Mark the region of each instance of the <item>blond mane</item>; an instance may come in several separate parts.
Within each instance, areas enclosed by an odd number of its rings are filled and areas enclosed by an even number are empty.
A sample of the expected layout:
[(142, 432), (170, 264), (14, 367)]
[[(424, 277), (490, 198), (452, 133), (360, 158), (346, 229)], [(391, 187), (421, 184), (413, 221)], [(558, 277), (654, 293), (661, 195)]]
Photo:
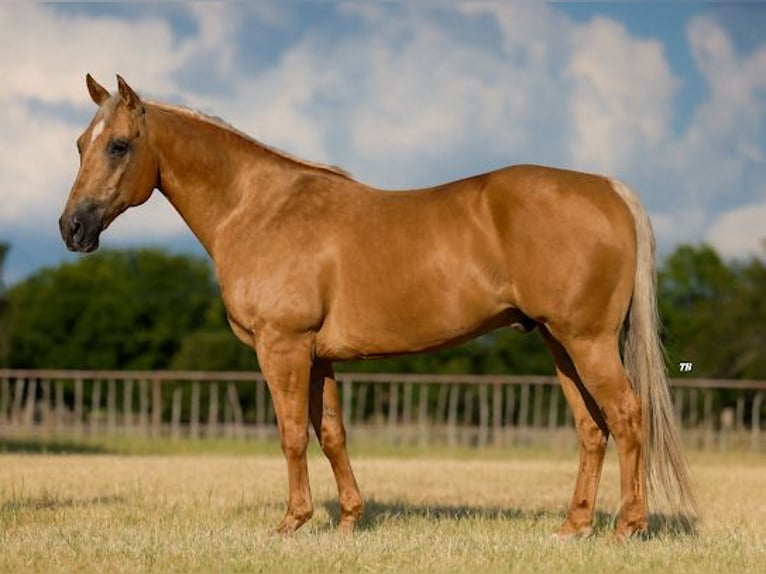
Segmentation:
[(185, 115), (215, 126), (234, 134), (255, 145), (289, 161), (305, 166), (309, 168), (321, 170), (335, 174), (350, 180), (354, 179), (350, 173), (337, 166), (304, 160), (293, 155), (278, 148), (265, 144), (246, 133), (238, 129), (218, 116), (212, 116), (195, 109), (183, 106), (153, 101), (148, 101), (149, 104), (160, 109), (171, 112)]

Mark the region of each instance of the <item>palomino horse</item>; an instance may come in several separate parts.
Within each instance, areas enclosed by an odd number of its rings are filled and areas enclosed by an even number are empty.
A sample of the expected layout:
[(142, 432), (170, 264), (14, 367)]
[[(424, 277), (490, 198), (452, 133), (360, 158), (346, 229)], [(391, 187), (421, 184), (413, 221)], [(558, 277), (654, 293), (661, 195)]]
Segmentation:
[[(231, 327), (238, 338), (255, 349), (273, 399), (289, 478), (289, 502), (278, 531), (290, 534), (313, 515), (306, 456), (310, 420), (336, 477), (341, 509), (340, 528), (351, 531), (362, 513), (362, 500), (348, 457), (333, 362), (437, 349), (475, 337), (497, 327), (512, 326), (525, 331), (537, 327), (552, 353), (560, 383), (573, 412), (580, 445), (580, 464), (574, 494), (559, 536), (584, 536), (590, 533), (598, 484), (609, 433), (615, 436), (620, 466), (621, 504), (614, 535), (622, 537), (647, 528), (647, 490), (678, 512), (692, 512), (694, 504), (675, 426), (659, 339), (655, 294), (654, 243), (649, 219), (633, 193), (621, 183), (599, 176), (535, 166), (515, 166), (426, 189), (398, 193), (373, 189), (336, 168), (302, 161), (262, 144), (214, 118), (179, 107), (142, 101), (121, 77), (114, 96), (87, 75), (87, 88), (99, 110), (77, 142), (82, 161), (59, 225), (68, 249), (89, 253), (98, 247), (100, 233), (125, 209), (143, 203), (157, 187), (191, 228), (214, 262)], [(626, 332), (623, 368), (618, 340), (623, 327)]]

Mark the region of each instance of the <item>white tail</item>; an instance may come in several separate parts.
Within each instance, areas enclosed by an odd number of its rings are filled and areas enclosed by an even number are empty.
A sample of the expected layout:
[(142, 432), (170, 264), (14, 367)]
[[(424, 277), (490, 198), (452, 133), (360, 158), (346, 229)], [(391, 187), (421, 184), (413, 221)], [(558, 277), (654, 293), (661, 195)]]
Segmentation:
[(611, 185), (627, 204), (633, 216), (635, 225), (637, 249), (636, 257), (637, 261), (632, 301), (626, 325), (626, 335), (624, 349), (624, 364), (629, 378), (642, 401), (644, 432), (644, 459), (647, 493), (651, 500), (676, 512), (689, 516), (695, 515), (697, 507), (691, 488), (688, 469), (682, 449), (669, 390), (669, 384), (664, 352), (659, 333), (660, 325), (656, 295), (655, 245), (654, 236), (649, 218), (636, 196), (628, 186), (613, 180)]

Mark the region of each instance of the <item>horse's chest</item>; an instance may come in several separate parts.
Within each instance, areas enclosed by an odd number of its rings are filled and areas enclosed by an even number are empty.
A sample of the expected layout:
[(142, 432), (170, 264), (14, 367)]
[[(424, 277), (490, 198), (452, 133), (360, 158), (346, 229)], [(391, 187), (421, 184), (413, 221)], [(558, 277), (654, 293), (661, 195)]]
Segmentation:
[(243, 272), (219, 273), (223, 301), (230, 319), (253, 334), (267, 324), (277, 325), (286, 330), (301, 332), (310, 330), (322, 322), (322, 305), (318, 295), (319, 288), (314, 277), (294, 272), (286, 268), (280, 268), (268, 273)]

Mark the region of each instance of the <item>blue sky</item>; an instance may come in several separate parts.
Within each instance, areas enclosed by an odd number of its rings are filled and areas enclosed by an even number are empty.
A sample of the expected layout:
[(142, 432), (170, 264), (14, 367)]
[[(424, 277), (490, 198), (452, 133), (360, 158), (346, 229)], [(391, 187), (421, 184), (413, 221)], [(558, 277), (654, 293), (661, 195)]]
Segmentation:
[[(74, 141), (95, 111), (83, 83), (87, 71), (113, 90), (118, 72), (146, 97), (188, 105), (219, 116), (261, 140), (310, 160), (338, 164), (369, 184), (394, 189), (434, 184), (515, 163), (537, 163), (603, 173), (626, 181), (636, 189), (652, 216), (661, 252), (666, 253), (682, 242), (710, 242), (728, 258), (763, 254), (766, 207), (766, 4), (673, 2), (552, 3), (512, 2), (416, 3), (328, 2), (40, 4), (0, 4), (0, 64), (4, 72), (0, 88), (0, 239), (13, 244), (4, 274), (10, 284), (44, 266), (75, 257), (62, 246), (56, 222), (78, 167)], [(182, 222), (158, 193), (149, 203), (124, 214), (102, 237), (104, 247), (156, 245), (177, 251), (202, 252)]]

